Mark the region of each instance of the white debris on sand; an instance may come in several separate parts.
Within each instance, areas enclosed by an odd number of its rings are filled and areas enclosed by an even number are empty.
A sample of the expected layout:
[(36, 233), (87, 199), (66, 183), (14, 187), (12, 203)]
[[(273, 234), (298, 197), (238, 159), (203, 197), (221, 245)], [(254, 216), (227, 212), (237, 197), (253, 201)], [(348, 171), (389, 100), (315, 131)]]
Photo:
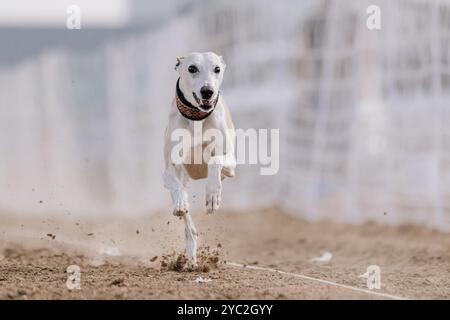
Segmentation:
[(199, 283), (205, 283), (212, 282), (212, 279), (210, 278), (197, 277), (194, 281), (193, 279), (194, 282)]
[(315, 257), (310, 260), (310, 262), (330, 262), (333, 256), (331, 253), (327, 251), (322, 254), (323, 255), (319, 257)]
[(118, 248), (115, 246), (102, 246), (99, 251), (100, 253), (101, 254), (109, 256), (120, 256), (121, 254), (119, 248)]

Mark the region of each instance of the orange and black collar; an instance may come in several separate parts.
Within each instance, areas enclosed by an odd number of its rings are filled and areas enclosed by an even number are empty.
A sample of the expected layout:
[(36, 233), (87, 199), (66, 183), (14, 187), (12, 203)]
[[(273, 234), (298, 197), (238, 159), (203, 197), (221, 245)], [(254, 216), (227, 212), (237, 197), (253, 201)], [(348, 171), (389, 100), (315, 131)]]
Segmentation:
[(213, 108), (210, 112), (206, 112), (201, 110), (190, 103), (185, 97), (179, 86), (179, 78), (176, 85), (176, 104), (178, 109), (182, 116), (190, 120), (195, 121), (199, 121), (207, 118), (214, 110), (219, 98), (218, 94), (214, 102)]

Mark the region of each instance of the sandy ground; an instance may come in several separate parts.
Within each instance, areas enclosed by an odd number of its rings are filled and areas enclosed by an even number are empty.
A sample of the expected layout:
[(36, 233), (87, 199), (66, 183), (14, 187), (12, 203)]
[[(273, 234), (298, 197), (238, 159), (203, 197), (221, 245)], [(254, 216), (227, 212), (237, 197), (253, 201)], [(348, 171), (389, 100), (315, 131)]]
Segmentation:
[[(450, 299), (450, 235), (436, 231), (412, 226), (385, 227), (371, 222), (358, 227), (324, 222), (313, 223), (293, 218), (274, 209), (260, 211), (241, 213), (220, 211), (215, 215), (197, 214), (194, 218), (200, 233), (201, 245), (210, 263), (209, 267), (196, 271), (173, 271), (173, 261), (183, 249), (183, 223), (169, 214), (155, 214), (145, 219), (125, 221), (83, 221), (70, 216), (44, 220), (12, 218), (7, 214), (1, 214), (0, 299), (380, 299), (368, 294), (280, 274), (246, 268), (235, 268), (222, 263), (228, 261), (273, 268), (366, 289), (365, 279), (358, 278), (370, 264), (381, 267), (381, 292), (409, 298), (432, 299)], [(71, 291), (66, 288), (66, 268), (74, 263), (81, 268), (81, 289)], [(319, 256), (326, 251), (332, 252), (334, 258), (328, 263), (310, 262), (311, 258)], [(199, 276), (212, 281), (198, 284), (194, 281)]]

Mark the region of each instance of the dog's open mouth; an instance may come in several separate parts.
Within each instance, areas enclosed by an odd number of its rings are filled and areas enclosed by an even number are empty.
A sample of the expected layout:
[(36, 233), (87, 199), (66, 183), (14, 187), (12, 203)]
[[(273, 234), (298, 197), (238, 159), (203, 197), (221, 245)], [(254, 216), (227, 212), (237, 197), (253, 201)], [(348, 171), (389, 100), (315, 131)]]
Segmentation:
[(195, 93), (196, 92), (193, 92), (193, 96), (197, 103), (199, 108), (200, 109), (204, 111), (209, 111), (213, 108), (214, 104), (214, 99), (199, 99)]

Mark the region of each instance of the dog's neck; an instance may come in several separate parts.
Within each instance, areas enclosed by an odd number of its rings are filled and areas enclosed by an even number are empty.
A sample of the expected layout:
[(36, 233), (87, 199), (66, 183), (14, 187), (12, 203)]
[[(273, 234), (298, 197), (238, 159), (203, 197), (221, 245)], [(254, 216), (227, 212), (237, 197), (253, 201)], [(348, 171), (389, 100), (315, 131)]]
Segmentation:
[(180, 79), (178, 79), (176, 85), (176, 105), (178, 109), (182, 116), (190, 120), (194, 121), (198, 121), (206, 119), (210, 115), (211, 115), (215, 108), (217, 104), (219, 97), (218, 93), (217, 97), (214, 102), (213, 108), (210, 112), (206, 112), (201, 110), (188, 101), (185, 96), (181, 90), (179, 85)]

